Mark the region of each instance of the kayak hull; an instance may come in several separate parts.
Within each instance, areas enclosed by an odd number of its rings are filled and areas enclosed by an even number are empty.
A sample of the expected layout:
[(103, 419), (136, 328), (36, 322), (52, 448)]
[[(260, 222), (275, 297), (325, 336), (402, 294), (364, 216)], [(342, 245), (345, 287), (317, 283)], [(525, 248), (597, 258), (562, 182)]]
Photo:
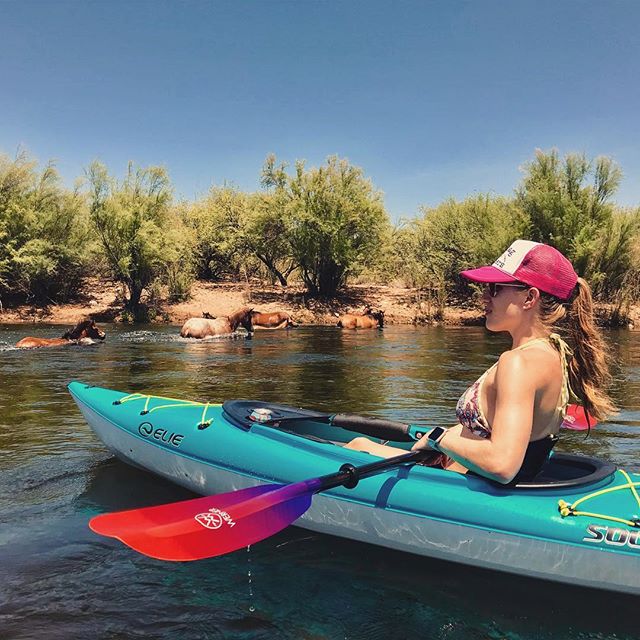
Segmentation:
[[(470, 484), (456, 474), (426, 468), (393, 470), (362, 481), (356, 489), (348, 490), (341, 487), (315, 496), (309, 510), (294, 524), (303, 528), (423, 556), (554, 581), (640, 595), (640, 548), (627, 544), (619, 546), (590, 543), (586, 525), (596, 523), (604, 530), (611, 522), (560, 517), (557, 509), (558, 495), (569, 495), (568, 491), (526, 492), (514, 499), (505, 489), (476, 478)], [(353, 464), (370, 462), (370, 455), (312, 441), (291, 442), (291, 436), (261, 427), (268, 437), (263, 440), (260, 433), (239, 429), (225, 421), (220, 407), (208, 408), (214, 424), (198, 433), (196, 414), (203, 411), (200, 403), (192, 413), (187, 406), (177, 419), (178, 409), (157, 412), (158, 417), (128, 408), (120, 420), (114, 420), (118, 399), (128, 395), (72, 382), (70, 390), (88, 424), (104, 444), (122, 461), (149, 471), (202, 495), (223, 493), (271, 482), (293, 482), (337, 470), (347, 454)], [(549, 533), (525, 532), (518, 523), (523, 514), (535, 517), (545, 508)], [(213, 442), (219, 453), (184, 447), (185, 441), (208, 432), (206, 443)], [(272, 466), (259, 466), (260, 452), (267, 447), (279, 453)], [(480, 519), (490, 504), (506, 521), (501, 524)], [(616, 480), (612, 478), (587, 490), (600, 490)], [(470, 510), (463, 518), (458, 513), (466, 499)], [(419, 475), (433, 476), (426, 490)], [(502, 504), (514, 500), (514, 513)], [(483, 502), (475, 513), (474, 506), (478, 501)], [(178, 446), (174, 446), (178, 436), (183, 436)]]

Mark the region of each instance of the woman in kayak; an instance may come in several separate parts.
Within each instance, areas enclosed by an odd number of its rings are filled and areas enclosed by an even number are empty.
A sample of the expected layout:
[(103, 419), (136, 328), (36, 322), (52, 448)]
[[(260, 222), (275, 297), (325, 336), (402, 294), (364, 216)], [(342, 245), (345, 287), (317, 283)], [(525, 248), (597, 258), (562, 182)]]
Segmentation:
[[(568, 259), (549, 245), (517, 239), (493, 265), (461, 272), (462, 277), (485, 285), (483, 296), (487, 330), (494, 332), (509, 332), (513, 345), (459, 399), (456, 410), (458, 425), (448, 429), (437, 427), (425, 434), (412, 448), (430, 448), (442, 453), (437, 465), (450, 470), (464, 473), (471, 471), (502, 483), (532, 479), (540, 471), (556, 440), (571, 396), (575, 396), (593, 418), (600, 421), (615, 411), (605, 390), (609, 377), (604, 344), (594, 322), (590, 287), (584, 279), (578, 277)], [(398, 449), (375, 443), (365, 438), (355, 438), (347, 447), (386, 457), (398, 455)], [(573, 346), (573, 351), (553, 329), (563, 317)]]

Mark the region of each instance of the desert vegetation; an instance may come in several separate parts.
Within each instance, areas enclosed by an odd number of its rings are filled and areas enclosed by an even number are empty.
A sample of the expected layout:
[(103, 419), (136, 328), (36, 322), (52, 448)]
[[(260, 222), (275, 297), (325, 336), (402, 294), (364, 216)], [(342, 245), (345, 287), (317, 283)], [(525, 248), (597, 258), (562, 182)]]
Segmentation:
[(0, 154), (0, 297), (4, 305), (70, 301), (79, 293), (87, 276), (97, 276), (121, 283), (128, 312), (136, 319), (144, 319), (147, 300), (163, 295), (172, 302), (188, 299), (193, 281), (248, 280), (256, 278), (286, 287), (292, 282), (301, 283), (310, 297), (329, 298), (336, 297), (348, 282), (388, 283), (394, 281), (417, 288), (438, 309), (473, 292), (472, 286), (458, 277), (458, 271), (494, 260), (514, 238), (524, 237), (554, 245), (570, 258), (578, 271), (592, 283), (598, 301), (610, 303), (618, 314), (640, 300), (640, 208), (622, 208), (614, 202), (622, 171), (610, 157), (561, 156), (557, 150), (535, 151), (512, 195), (477, 194), (461, 200), (449, 199), (434, 207), (422, 207), (416, 216), (393, 223), (384, 206), (383, 196), (361, 169), (338, 157), (331, 157), (320, 167), (309, 167), (301, 160), (290, 167), (270, 154), (262, 167), (259, 191), (249, 193), (228, 185), (213, 187), (205, 197), (192, 201), (175, 201), (168, 172), (163, 168), (128, 166), (120, 179), (101, 163), (93, 162), (71, 188), (64, 186), (52, 162), (41, 167), (23, 151), (13, 158)]

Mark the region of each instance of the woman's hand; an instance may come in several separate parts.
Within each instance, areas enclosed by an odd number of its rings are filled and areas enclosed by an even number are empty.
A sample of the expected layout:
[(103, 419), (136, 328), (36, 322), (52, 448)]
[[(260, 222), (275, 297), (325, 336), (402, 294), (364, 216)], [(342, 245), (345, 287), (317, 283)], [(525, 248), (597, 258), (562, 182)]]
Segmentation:
[(428, 431), (424, 436), (414, 443), (414, 444), (411, 448), (412, 451), (416, 450), (425, 449), (430, 449), (431, 447), (429, 446), (428, 439)]
[(429, 440), (429, 436), (433, 429), (428, 429), (425, 433), (412, 447), (411, 450), (419, 450), (423, 449), (428, 450), (436, 450), (431, 444), (431, 440)]

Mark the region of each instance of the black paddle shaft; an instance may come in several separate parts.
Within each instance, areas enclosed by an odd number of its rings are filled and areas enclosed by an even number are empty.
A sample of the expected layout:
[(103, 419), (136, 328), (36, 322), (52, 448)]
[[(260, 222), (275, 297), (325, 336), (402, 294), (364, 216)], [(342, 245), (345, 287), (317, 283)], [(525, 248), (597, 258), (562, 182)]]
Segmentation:
[(360, 479), (377, 473), (381, 471), (405, 464), (413, 464), (434, 457), (439, 453), (429, 449), (420, 449), (408, 453), (381, 460), (357, 467), (349, 463), (343, 464), (338, 472), (319, 477), (319, 485), (315, 492), (319, 492), (339, 486), (344, 486), (350, 489), (356, 487)]

